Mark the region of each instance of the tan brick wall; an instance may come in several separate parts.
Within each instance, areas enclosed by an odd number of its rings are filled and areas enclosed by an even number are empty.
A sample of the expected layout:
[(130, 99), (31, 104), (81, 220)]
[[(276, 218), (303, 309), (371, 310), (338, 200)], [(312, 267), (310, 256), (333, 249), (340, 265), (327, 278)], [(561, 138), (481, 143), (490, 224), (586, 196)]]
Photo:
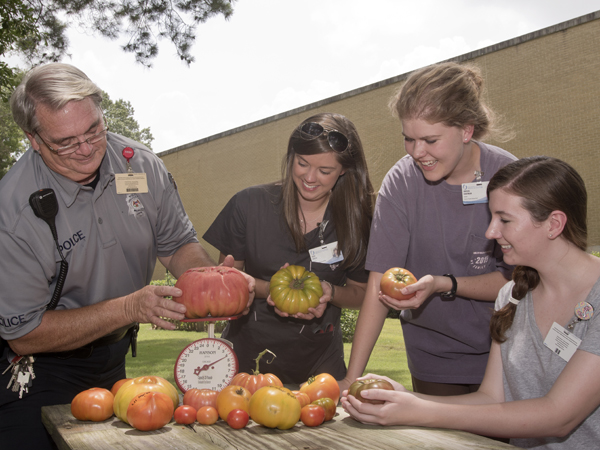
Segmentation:
[[(561, 158), (573, 165), (584, 178), (588, 190), (589, 228), (589, 246), (600, 246), (600, 180), (598, 176), (600, 131), (600, 11), (577, 19), (455, 58), (455, 60), (475, 63), (482, 68), (486, 81), (488, 101), (513, 127), (517, 137), (501, 146), (519, 157), (543, 154)], [(387, 171), (400, 158), (405, 155), (399, 122), (391, 116), (387, 108), (388, 99), (402, 84), (406, 74), (334, 97), (159, 154), (176, 179), (184, 205), (200, 237), (233, 194), (248, 186), (274, 181), (280, 178), (281, 161), (286, 152), (289, 135), (302, 120), (318, 112), (335, 112), (345, 115), (354, 122), (362, 139), (373, 184), (378, 189)], [(202, 241), (213, 258), (218, 259), (217, 250)], [(158, 263), (155, 278), (164, 277), (164, 268)]]

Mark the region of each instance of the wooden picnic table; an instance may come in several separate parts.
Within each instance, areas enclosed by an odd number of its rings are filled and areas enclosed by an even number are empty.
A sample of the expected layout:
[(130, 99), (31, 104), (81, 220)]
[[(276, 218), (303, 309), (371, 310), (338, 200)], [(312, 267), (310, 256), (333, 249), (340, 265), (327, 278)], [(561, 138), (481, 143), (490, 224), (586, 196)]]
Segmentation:
[(83, 449), (113, 450), (118, 449), (136, 450), (171, 449), (200, 449), (229, 450), (246, 449), (276, 450), (285, 449), (316, 450), (418, 449), (441, 450), (464, 449), (504, 449), (517, 448), (504, 443), (470, 433), (458, 431), (415, 427), (364, 425), (354, 420), (339, 406), (335, 418), (318, 427), (306, 427), (300, 422), (290, 430), (270, 429), (250, 421), (245, 429), (233, 430), (223, 420), (207, 427), (196, 423), (187, 427), (171, 422), (161, 429), (148, 432), (138, 431), (114, 417), (102, 422), (85, 422), (75, 419), (70, 412), (70, 404), (42, 407), (42, 420), (60, 450)]

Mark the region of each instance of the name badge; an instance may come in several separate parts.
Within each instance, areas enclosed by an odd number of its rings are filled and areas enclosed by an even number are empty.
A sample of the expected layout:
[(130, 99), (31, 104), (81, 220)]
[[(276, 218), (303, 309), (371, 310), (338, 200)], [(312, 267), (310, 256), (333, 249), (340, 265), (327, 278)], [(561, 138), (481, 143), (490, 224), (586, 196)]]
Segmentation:
[(338, 242), (337, 241), (318, 247), (313, 248), (309, 250), (309, 254), (312, 262), (327, 264), (333, 264), (339, 262), (343, 260), (343, 255), (341, 251), (342, 250), (338, 250)]
[(124, 173), (120, 174), (115, 174), (116, 188), (117, 194), (149, 193), (148, 192), (147, 178), (146, 173)]
[(486, 203), (488, 202), (487, 195), (487, 191), (488, 181), (483, 182), (479, 182), (465, 183), (462, 184), (462, 194), (463, 204), (475, 204)]
[(581, 343), (581, 339), (580, 339), (560, 325), (554, 322), (544, 341), (544, 345), (560, 357), (566, 362), (568, 362), (575, 352)]

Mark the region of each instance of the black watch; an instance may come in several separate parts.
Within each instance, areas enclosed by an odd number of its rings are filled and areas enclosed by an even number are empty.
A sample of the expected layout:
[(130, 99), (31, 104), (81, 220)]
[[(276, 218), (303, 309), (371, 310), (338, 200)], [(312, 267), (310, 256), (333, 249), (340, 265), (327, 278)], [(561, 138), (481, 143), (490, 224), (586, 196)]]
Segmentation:
[(455, 298), (457, 289), (457, 281), (455, 277), (451, 274), (445, 274), (442, 276), (448, 277), (451, 279), (452, 283), (452, 287), (450, 291), (443, 292), (439, 295), (443, 298), (450, 299)]

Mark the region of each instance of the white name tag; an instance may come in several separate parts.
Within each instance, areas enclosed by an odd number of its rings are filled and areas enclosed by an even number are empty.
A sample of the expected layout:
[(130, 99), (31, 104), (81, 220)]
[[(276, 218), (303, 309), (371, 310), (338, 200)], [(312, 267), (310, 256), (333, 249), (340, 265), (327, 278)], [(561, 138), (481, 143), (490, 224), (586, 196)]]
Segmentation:
[(581, 339), (580, 339), (560, 325), (554, 322), (544, 341), (544, 345), (561, 357), (564, 361), (568, 362), (575, 352), (581, 343)]
[(124, 173), (120, 174), (115, 174), (116, 188), (117, 194), (147, 193), (148, 193), (147, 177), (145, 173)]
[(338, 250), (338, 242), (336, 241), (322, 246), (313, 248), (309, 250), (309, 254), (312, 262), (327, 264), (333, 264), (339, 262), (343, 260), (343, 255), (341, 251), (342, 250)]
[(488, 181), (483, 182), (479, 182), (465, 183), (462, 184), (462, 194), (463, 204), (473, 204), (486, 203), (488, 202), (487, 195), (487, 191)]

